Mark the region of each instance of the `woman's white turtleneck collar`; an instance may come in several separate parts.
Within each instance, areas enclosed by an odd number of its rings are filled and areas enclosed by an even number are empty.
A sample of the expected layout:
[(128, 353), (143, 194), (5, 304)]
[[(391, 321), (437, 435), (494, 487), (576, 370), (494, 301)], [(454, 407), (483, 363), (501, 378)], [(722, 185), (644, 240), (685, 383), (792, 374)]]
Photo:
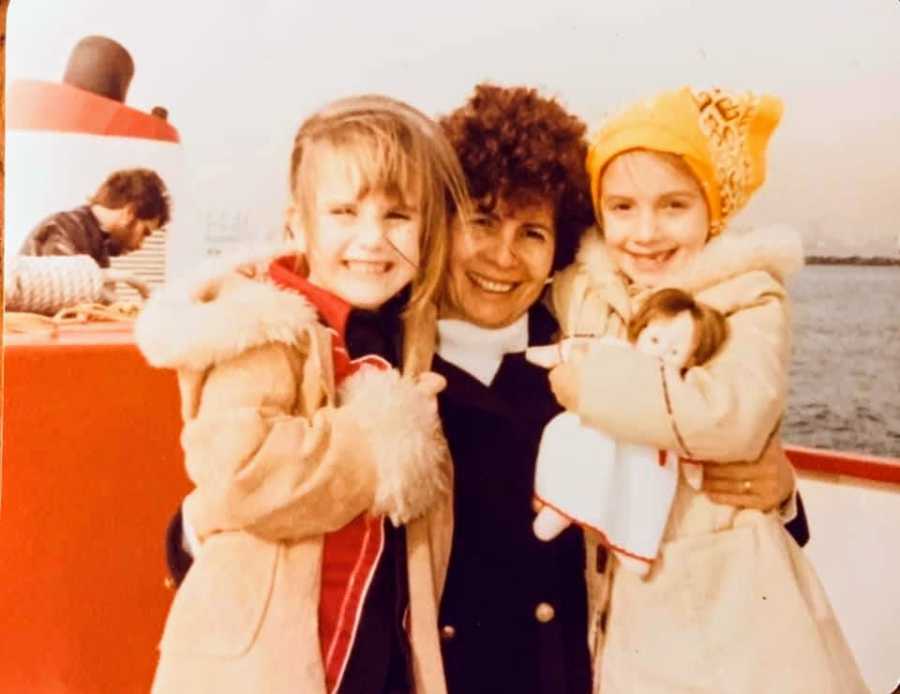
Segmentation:
[(437, 353), (445, 360), (465, 371), (487, 386), (491, 384), (499, 368), (504, 354), (516, 352), (524, 352), (528, 345), (528, 313), (526, 312), (511, 325), (497, 329), (483, 328), (466, 321), (455, 319), (442, 319), (438, 321), (438, 344)]

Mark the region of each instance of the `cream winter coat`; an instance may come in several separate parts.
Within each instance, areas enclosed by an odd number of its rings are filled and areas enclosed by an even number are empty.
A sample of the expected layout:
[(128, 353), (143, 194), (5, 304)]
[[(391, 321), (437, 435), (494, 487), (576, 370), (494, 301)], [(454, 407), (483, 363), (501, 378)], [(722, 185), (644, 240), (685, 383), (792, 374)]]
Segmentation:
[[(160, 646), (161, 655), (153, 692), (325, 693), (317, 620), (324, 533), (337, 530), (363, 512), (388, 515), (395, 523), (406, 523), (410, 598), (410, 640), (417, 693), (445, 693), (436, 615), (449, 555), (452, 518), (450, 466), (436, 411), (421, 393), (395, 371), (361, 370), (336, 389), (331, 362), (331, 336), (308, 301), (297, 293), (235, 273), (225, 273), (198, 292), (175, 286), (152, 298), (136, 325), (136, 341), (153, 366), (177, 369), (184, 425), (182, 440), (188, 474), (196, 486), (185, 502), (184, 512), (203, 543), (173, 603)], [(434, 317), (406, 326), (405, 371), (414, 372), (430, 364)]]
[[(593, 601), (606, 601), (607, 622), (596, 680), (603, 694), (633, 693), (786, 694), (866, 692), (855, 662), (812, 567), (774, 514), (715, 504), (681, 477), (658, 560), (646, 580), (631, 572), (613, 569), (589, 592)], [(567, 407), (617, 439), (679, 451), (683, 457), (724, 462), (758, 459), (785, 408), (790, 342), (790, 319), (783, 279), (803, 264), (799, 240), (785, 229), (773, 229), (718, 237), (665, 285), (683, 289), (727, 316), (730, 337), (710, 362), (683, 375), (645, 354), (612, 346), (600, 347), (573, 365), (577, 393)], [(589, 334), (622, 337), (630, 316), (651, 291), (627, 285), (616, 270), (596, 230), (587, 233), (575, 263), (555, 279), (552, 298), (564, 335)]]

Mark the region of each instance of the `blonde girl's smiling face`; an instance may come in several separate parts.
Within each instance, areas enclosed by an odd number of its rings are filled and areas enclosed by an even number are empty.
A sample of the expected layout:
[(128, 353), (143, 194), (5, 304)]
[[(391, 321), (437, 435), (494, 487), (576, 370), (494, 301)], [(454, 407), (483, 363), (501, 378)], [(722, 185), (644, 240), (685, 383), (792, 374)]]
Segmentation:
[(642, 286), (653, 287), (661, 283), (668, 274), (680, 269), (704, 247), (709, 236), (709, 215), (707, 202), (699, 183), (684, 163), (675, 156), (650, 151), (634, 150), (617, 156), (608, 164), (601, 177), (599, 207), (605, 244), (613, 261), (630, 280)]
[(332, 293), (358, 308), (377, 309), (413, 280), (419, 264), (422, 219), (414, 195), (407, 195), (408, 201), (396, 192), (366, 186), (352, 159), (343, 157), (339, 151), (332, 150), (329, 156), (321, 156), (314, 167), (315, 181), (311, 187), (313, 200), (309, 200), (311, 214), (302, 215), (296, 205), (289, 210), (291, 228), (304, 240), (310, 282)]

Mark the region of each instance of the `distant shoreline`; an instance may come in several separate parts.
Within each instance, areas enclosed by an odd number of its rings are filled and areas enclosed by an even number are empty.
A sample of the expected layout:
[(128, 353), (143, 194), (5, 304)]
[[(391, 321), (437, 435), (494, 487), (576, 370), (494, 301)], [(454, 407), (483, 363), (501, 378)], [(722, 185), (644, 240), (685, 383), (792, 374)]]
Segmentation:
[(811, 255), (813, 256), (807, 256), (805, 260), (807, 265), (849, 265), (872, 266), (900, 266), (900, 257), (891, 258), (889, 257), (871, 257), (851, 256), (847, 257)]

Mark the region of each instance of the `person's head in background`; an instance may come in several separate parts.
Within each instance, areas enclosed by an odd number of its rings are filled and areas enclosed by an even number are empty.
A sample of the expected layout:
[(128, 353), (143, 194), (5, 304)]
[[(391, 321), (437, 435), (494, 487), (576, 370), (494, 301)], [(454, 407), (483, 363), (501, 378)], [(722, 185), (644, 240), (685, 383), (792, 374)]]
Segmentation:
[(768, 141), (781, 117), (781, 102), (774, 97), (749, 94), (734, 95), (718, 90), (696, 92), (685, 88), (644, 100), (608, 120), (591, 140), (587, 164), (597, 219), (610, 257), (630, 282), (647, 287), (658, 286), (667, 275), (683, 268), (712, 238), (724, 230), (730, 217), (740, 210), (765, 179), (765, 152)]
[(112, 39), (103, 36), (95, 35), (82, 38), (71, 51), (64, 74), (63, 82), (77, 88), (84, 90), (124, 103), (135, 69), (133, 60), (129, 52), (120, 44)]
[(562, 107), (556, 100), (539, 95), (536, 89), (479, 84), (467, 103), (440, 120), (465, 172), (472, 207), (454, 220), (447, 292), (442, 307), (444, 317), (462, 319), (486, 328), (500, 328), (517, 321), (538, 299), (551, 273), (572, 261), (581, 234), (593, 221), (587, 176), (584, 167), (586, 153), (585, 124)]
[(147, 236), (166, 225), (170, 219), (171, 205), (167, 188), (157, 173), (148, 169), (139, 168), (117, 171), (110, 174), (88, 201), (92, 212), (103, 230), (119, 244), (124, 252), (139, 250)]
[(302, 249), (309, 280), (357, 307), (375, 309), (412, 282), (409, 310), (417, 311), (430, 305), (442, 287), (448, 244), (449, 221), (457, 209), (466, 206), (465, 182), (452, 148), (435, 122), (408, 104), (380, 95), (364, 95), (334, 101), (303, 122), (296, 135), (290, 165), (291, 202), (287, 211), (286, 228)]

